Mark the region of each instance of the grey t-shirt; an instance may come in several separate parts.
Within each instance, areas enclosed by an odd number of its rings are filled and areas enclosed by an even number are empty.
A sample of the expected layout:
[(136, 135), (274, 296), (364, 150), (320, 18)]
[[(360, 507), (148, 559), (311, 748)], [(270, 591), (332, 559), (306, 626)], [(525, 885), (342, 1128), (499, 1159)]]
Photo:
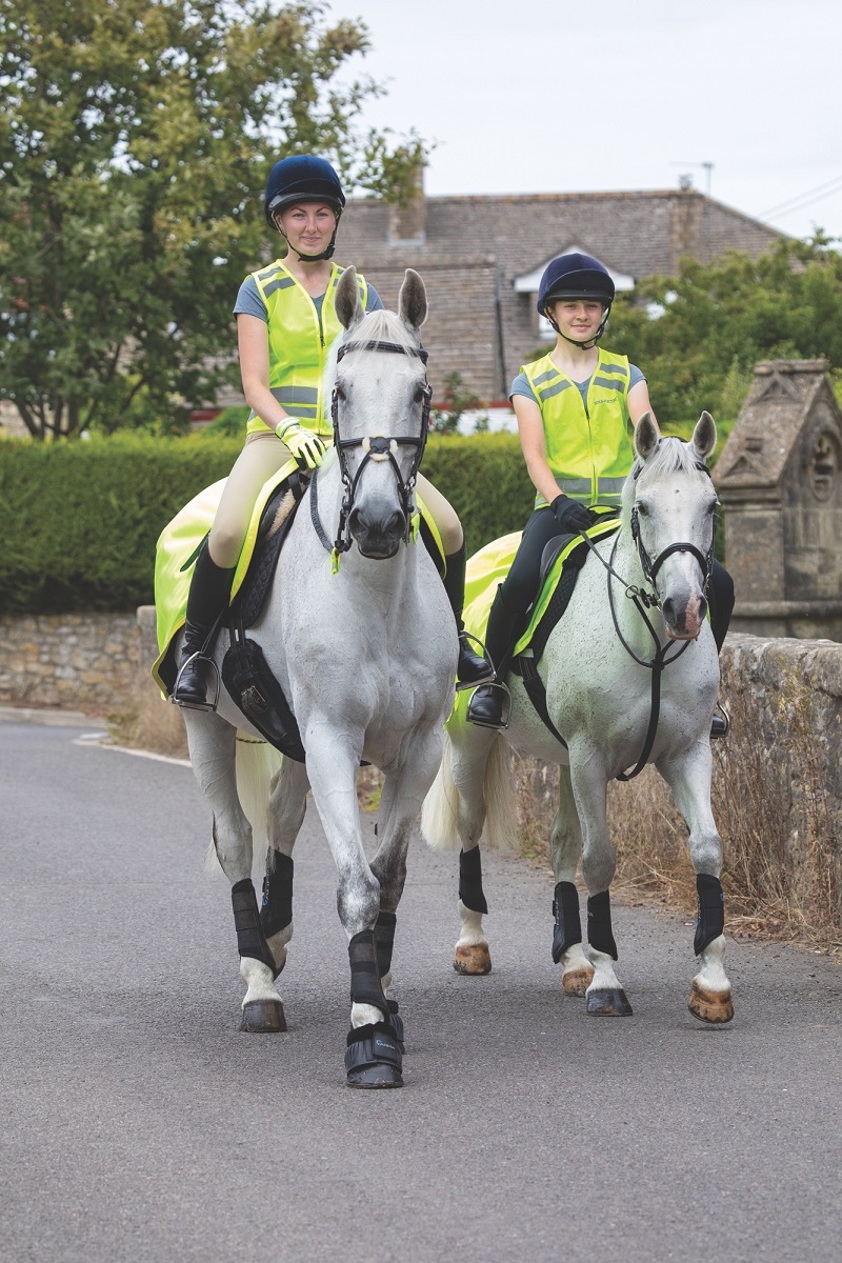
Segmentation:
[[(510, 399), (515, 395), (521, 395), (530, 399), (539, 404), (538, 400), (531, 386), (525, 373), (521, 372), (514, 380), (510, 392)], [(629, 390), (639, 382), (647, 379), (635, 364), (629, 364), (630, 373)], [(584, 381), (573, 383), (578, 387), (587, 412), (587, 396), (592, 377)]]
[[(268, 312), (264, 301), (259, 291), (253, 276), (249, 275), (240, 286), (233, 310), (234, 315), (243, 314), (255, 315), (268, 324)], [(374, 287), (368, 284), (365, 308), (367, 312), (383, 309), (384, 305), (379, 295)], [(324, 294), (312, 299), (320, 319), (324, 298)]]

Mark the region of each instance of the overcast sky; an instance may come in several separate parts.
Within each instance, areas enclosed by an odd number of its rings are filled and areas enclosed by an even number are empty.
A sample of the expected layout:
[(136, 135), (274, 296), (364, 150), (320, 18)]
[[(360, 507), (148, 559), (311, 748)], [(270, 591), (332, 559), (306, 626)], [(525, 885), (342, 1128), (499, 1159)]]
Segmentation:
[(842, 231), (842, 0), (543, 0), (329, 0), (327, 18), (358, 17), (369, 27), (372, 51), (351, 65), (387, 85), (388, 95), (366, 107), (365, 122), (405, 134), (412, 128), (435, 145), (425, 177), (425, 189), (432, 195), (675, 189), (684, 174), (719, 201), (795, 236), (809, 236), (816, 226), (840, 239)]

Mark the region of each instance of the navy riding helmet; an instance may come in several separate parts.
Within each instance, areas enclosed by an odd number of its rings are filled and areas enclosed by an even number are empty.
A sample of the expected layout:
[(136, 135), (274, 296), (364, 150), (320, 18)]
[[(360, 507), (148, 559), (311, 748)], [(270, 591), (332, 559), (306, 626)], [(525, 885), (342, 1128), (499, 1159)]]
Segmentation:
[(608, 271), (602, 263), (590, 255), (576, 252), (554, 258), (546, 267), (540, 281), (537, 299), (537, 307), (540, 314), (545, 316), (556, 331), (560, 333), (551, 315), (546, 312), (547, 305), (560, 299), (593, 299), (603, 303), (603, 318), (594, 338), (584, 344), (574, 342), (574, 345), (589, 347), (595, 344), (602, 336), (615, 295), (615, 285)]
[[(290, 156), (279, 161), (272, 167), (267, 182), (264, 197), (264, 210), (267, 223), (272, 227), (277, 227), (273, 216), (289, 206), (306, 202), (319, 202), (330, 206), (336, 213), (337, 225), (346, 201), (337, 173), (327, 160), (313, 155), (306, 154)], [(309, 262), (332, 257), (335, 247), (335, 231), (328, 250), (317, 256), (299, 256)]]

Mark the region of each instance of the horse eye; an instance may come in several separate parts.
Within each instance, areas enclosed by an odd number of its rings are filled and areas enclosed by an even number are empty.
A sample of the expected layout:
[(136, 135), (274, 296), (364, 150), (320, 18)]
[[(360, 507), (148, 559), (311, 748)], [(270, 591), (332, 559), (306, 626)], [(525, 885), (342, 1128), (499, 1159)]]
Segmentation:
[(414, 402), (417, 404), (422, 402), (424, 398), (424, 392), (423, 388), (419, 384), (416, 388), (414, 396)]
[(637, 507), (638, 517), (644, 517), (648, 516), (648, 509), (646, 505), (642, 502), (638, 502)]

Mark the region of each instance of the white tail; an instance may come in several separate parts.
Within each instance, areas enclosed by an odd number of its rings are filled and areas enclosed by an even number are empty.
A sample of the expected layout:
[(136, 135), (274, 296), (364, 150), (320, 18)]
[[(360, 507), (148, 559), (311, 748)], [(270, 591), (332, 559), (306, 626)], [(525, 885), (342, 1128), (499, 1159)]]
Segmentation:
[[(485, 831), (487, 840), (492, 847), (499, 849), (511, 848), (517, 833), (515, 798), (511, 774), (509, 751), (504, 741), (498, 736), (491, 747), (486, 761), (483, 778), (483, 800), (485, 808)], [(441, 851), (457, 849), (461, 844), (459, 829), (459, 793), (452, 777), (452, 745), (449, 735), (445, 733), (441, 764), (435, 781), (424, 801), (421, 816), (421, 829), (424, 839), (432, 849)]]
[[(247, 734), (238, 733), (236, 744), (236, 779), (240, 804), (252, 828), (253, 856), (260, 866), (269, 843), (268, 828), (268, 805), (274, 782), (281, 768), (283, 756), (271, 744), (256, 739)], [(205, 857), (205, 872), (214, 875), (222, 872), (212, 839)]]

